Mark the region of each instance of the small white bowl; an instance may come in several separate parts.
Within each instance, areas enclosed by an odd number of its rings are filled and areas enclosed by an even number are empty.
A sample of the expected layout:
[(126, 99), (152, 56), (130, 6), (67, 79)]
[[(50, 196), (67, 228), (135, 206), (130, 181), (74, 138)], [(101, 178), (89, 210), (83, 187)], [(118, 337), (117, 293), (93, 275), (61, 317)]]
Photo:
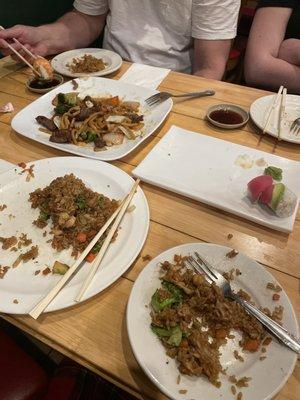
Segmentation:
[(39, 93), (42, 94), (46, 93), (52, 90), (60, 85), (64, 82), (64, 78), (60, 75), (55, 73), (53, 76), (53, 80), (56, 80), (57, 82), (56, 84), (52, 85), (49, 87), (42, 87), (40, 88), (36, 87), (32, 87), (31, 85), (33, 81), (37, 81), (37, 79), (35, 76), (31, 76), (26, 83), (26, 85), (27, 89), (33, 92)]
[[(218, 104), (209, 108), (206, 115), (207, 120), (212, 124), (218, 127), (225, 129), (234, 129), (239, 128), (243, 126), (248, 122), (249, 118), (249, 113), (245, 110), (239, 106), (232, 104)], [(242, 119), (242, 123), (232, 124), (228, 124), (219, 122), (211, 118), (210, 116), (213, 111), (218, 111), (216, 110), (221, 110), (232, 111), (240, 115)]]

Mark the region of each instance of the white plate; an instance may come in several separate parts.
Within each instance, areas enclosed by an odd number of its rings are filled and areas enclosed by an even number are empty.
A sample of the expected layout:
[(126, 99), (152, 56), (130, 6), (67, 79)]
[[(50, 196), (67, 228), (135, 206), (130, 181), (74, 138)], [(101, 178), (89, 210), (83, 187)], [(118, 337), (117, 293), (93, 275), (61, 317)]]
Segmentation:
[(57, 149), (82, 156), (105, 161), (112, 161), (123, 157), (132, 151), (154, 132), (166, 118), (170, 111), (173, 103), (171, 99), (157, 106), (150, 109), (142, 100), (158, 92), (157, 91), (109, 79), (96, 77), (86, 78), (76, 79), (79, 86), (77, 90), (83, 97), (87, 95), (96, 96), (113, 96), (117, 95), (124, 99), (141, 102), (141, 112), (144, 116), (145, 127), (142, 129), (143, 135), (133, 140), (124, 139), (124, 142), (120, 145), (109, 147), (107, 150), (98, 152), (93, 151), (93, 146), (87, 147), (76, 146), (72, 144), (62, 144), (54, 143), (49, 141), (49, 135), (40, 131), (40, 127), (35, 118), (39, 115), (43, 115), (49, 117), (53, 115), (53, 106), (51, 103), (56, 94), (70, 92), (74, 91), (72, 82), (68, 82), (62, 85), (41, 97), (20, 111), (12, 120), (12, 128), (22, 135), (36, 141)]
[(15, 166), (11, 163), (4, 160), (0, 159), (0, 174), (7, 171)]
[[(47, 231), (51, 228), (40, 229), (31, 224), (39, 214), (38, 210), (33, 210), (28, 200), (29, 193), (40, 187), (44, 188), (56, 177), (71, 173), (82, 179), (88, 187), (111, 198), (120, 199), (128, 193), (133, 183), (133, 179), (123, 171), (109, 164), (87, 159), (74, 157), (61, 157), (41, 160), (29, 164), (34, 164), (34, 170), (35, 178), (27, 182), (25, 174), (20, 175), (21, 168), (17, 167), (0, 175), (0, 204), (7, 204), (7, 208), (0, 213), (0, 236), (8, 237), (12, 235), (18, 236), (22, 233), (27, 233), (29, 238), (33, 240), (33, 245), (39, 245), (39, 254), (37, 259), (9, 270), (3, 279), (0, 279), (0, 290), (1, 296), (0, 311), (5, 313), (22, 314), (26, 313), (53, 287), (60, 277), (50, 274), (46, 276), (40, 274), (35, 276), (34, 271), (46, 269), (46, 265), (52, 266), (56, 259), (71, 265), (74, 260), (70, 255), (70, 251), (56, 252), (47, 241), (51, 238), (50, 234), (43, 238), (42, 232)], [(101, 266), (86, 293), (83, 301), (99, 293), (118, 279), (132, 263), (143, 246), (148, 231), (149, 221), (149, 213), (147, 201), (141, 189), (139, 189), (132, 202), (136, 207), (133, 212), (125, 214), (116, 242), (112, 243), (105, 256)], [(75, 304), (74, 299), (81, 285), (87, 274), (90, 264), (86, 262), (75, 276), (69, 282), (45, 311), (52, 311), (64, 308)], [(0, 250), (0, 265), (11, 265), (18, 255), (16, 252)], [(13, 303), (14, 298), (18, 300), (18, 304)], [(15, 218), (9, 217), (11, 213)]]
[[(116, 53), (112, 51), (104, 49), (94, 48), (85, 48), (83, 49), (77, 49), (68, 51), (60, 54), (54, 57), (51, 62), (52, 67), (59, 73), (66, 76), (71, 77), (96, 76), (104, 76), (112, 73), (116, 71), (121, 67), (122, 63), (122, 58)], [(92, 73), (74, 73), (70, 71), (67, 65), (72, 63), (73, 58), (80, 58), (87, 54), (87, 55), (91, 55), (99, 59), (101, 58), (108, 65), (104, 70)]]
[[(148, 306), (155, 291), (160, 285), (158, 263), (167, 260), (172, 261), (175, 254), (185, 255), (197, 251), (221, 271), (227, 271), (236, 266), (242, 273), (234, 282), (233, 287), (243, 289), (251, 295), (257, 305), (269, 307), (272, 311), (274, 306), (280, 304), (284, 306), (284, 312), (283, 325), (292, 333), (298, 336), (299, 331), (295, 314), (291, 304), (284, 290), (280, 294), (280, 301), (276, 303), (272, 300), (272, 292), (266, 288), (267, 282), (276, 282), (273, 276), (266, 271), (263, 267), (243, 254), (239, 254), (233, 259), (229, 259), (225, 256), (229, 248), (212, 244), (193, 243), (178, 246), (168, 250), (154, 259), (145, 267), (136, 280), (132, 289), (127, 308), (127, 326), (130, 342), (137, 361), (155, 385), (170, 398), (176, 400), (211, 400), (215, 399), (226, 400), (235, 399), (230, 390), (231, 384), (220, 374), (222, 385), (220, 389), (215, 388), (204, 376), (199, 378), (182, 375), (180, 385), (176, 381), (179, 373), (174, 360), (169, 358), (165, 353), (165, 349), (150, 329), (151, 318), (149, 314), (150, 310)], [(258, 360), (262, 353), (244, 353), (244, 362), (237, 361), (233, 355), (235, 348), (241, 355), (242, 351), (238, 345), (239, 334), (235, 333), (236, 338), (228, 341), (227, 345), (222, 347), (221, 365), (228, 367), (227, 376), (234, 375), (240, 378), (244, 376), (253, 377), (248, 388), (241, 389), (244, 400), (270, 400), (282, 388), (293, 371), (297, 358), (296, 354), (274, 340), (268, 345), (265, 361)], [(188, 390), (187, 394), (179, 394), (179, 390)]]
[[(300, 144), (300, 134), (296, 135), (290, 132), (290, 128), (293, 122), (296, 118), (300, 117), (300, 96), (294, 95), (287, 95), (286, 100), (286, 105), (283, 122), (281, 136), (282, 140), (298, 144)], [(251, 104), (250, 111), (250, 115), (255, 124), (261, 129), (263, 129), (265, 125), (268, 113), (268, 111), (270, 108), (276, 95), (268, 95), (270, 96), (265, 96), (258, 99)], [(278, 132), (279, 112), (280, 102), (277, 106), (273, 111), (272, 116), (267, 128), (266, 133), (270, 134), (271, 136), (278, 137)]]
[[(263, 158), (269, 165), (273, 165), (283, 169), (283, 181), (299, 198), (300, 192), (300, 163), (260, 151), (189, 131), (173, 126), (169, 131), (152, 150), (133, 172), (134, 175), (147, 182), (189, 197), (274, 229), (285, 232), (291, 232), (294, 224), (297, 208), (292, 216), (288, 218), (279, 218), (270, 211), (250, 202), (247, 195), (247, 183), (256, 176), (263, 174), (264, 168), (256, 165), (255, 161)], [(245, 155), (254, 164), (251, 168), (245, 169), (235, 164), (238, 157)]]

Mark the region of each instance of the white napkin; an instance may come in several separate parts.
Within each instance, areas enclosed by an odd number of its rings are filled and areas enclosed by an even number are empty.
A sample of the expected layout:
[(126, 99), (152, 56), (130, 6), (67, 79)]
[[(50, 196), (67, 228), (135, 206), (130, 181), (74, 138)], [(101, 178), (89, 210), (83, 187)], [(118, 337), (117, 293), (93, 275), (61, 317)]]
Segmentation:
[(167, 76), (170, 71), (170, 69), (154, 67), (147, 65), (136, 63), (134, 63), (125, 73), (119, 80), (129, 83), (144, 87), (155, 89), (159, 86), (163, 79)]

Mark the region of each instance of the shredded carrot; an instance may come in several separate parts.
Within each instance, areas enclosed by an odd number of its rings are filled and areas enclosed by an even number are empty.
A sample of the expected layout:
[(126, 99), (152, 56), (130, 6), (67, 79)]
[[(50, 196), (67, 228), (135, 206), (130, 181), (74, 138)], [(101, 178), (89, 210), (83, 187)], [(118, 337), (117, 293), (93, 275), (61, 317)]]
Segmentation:
[(78, 242), (83, 243), (85, 243), (87, 239), (87, 237), (86, 233), (80, 232), (76, 235), (78, 236), (76, 237)]
[(253, 352), (257, 351), (260, 345), (260, 341), (257, 339), (250, 339), (244, 343), (243, 348), (245, 350), (250, 351), (248, 352)]
[(109, 101), (109, 103), (113, 106), (118, 106), (120, 102), (119, 99), (119, 97), (117, 96), (112, 97)]
[(94, 261), (96, 257), (96, 254), (95, 254), (91, 252), (87, 255), (86, 260), (86, 261), (90, 263)]

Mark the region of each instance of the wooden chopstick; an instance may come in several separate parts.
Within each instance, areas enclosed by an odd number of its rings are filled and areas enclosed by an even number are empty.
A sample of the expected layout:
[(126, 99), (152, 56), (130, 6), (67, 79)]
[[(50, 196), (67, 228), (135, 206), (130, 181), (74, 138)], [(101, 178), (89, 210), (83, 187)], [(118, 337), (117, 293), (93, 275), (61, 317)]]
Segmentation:
[[(4, 39), (2, 39), (2, 40), (9, 49), (20, 59), (30, 68), (39, 76), (41, 76), (41, 75), (26, 59), (16, 50)], [(1, 25), (0, 28), (0, 29), (4, 29)], [(26, 49), (25, 46), (24, 48)], [(16, 40), (15, 38), (14, 40)]]
[(36, 57), (38, 56), (34, 54), (28, 49), (20, 42), (15, 38), (13, 38), (14, 42), (21, 46), (22, 49), (30, 56), (34, 59), (38, 58)]
[(130, 192), (123, 204), (121, 210), (116, 218), (114, 223), (110, 229), (107, 236), (104, 241), (98, 254), (94, 261), (91, 269), (78, 294), (75, 299), (76, 302), (80, 302), (82, 298), (89, 286), (96, 273), (101, 262), (114, 235), (133, 197), (140, 182), (140, 179), (137, 179)]
[(277, 105), (279, 99), (283, 90), (283, 86), (280, 86), (280, 87), (276, 96), (273, 100), (273, 102), (270, 108), (269, 109), (268, 114), (264, 128), (262, 133), (265, 134), (266, 131), (272, 115), (273, 110), (274, 110)]
[(60, 280), (48, 293), (28, 314), (36, 320), (39, 316), (56, 296), (70, 278), (76, 271), (82, 262), (104, 233), (117, 216), (121, 210), (124, 203), (127, 198), (127, 196), (121, 203), (117, 209), (107, 221), (104, 225), (75, 262), (68, 270), (63, 276)]
[(284, 87), (283, 92), (281, 98), (281, 100), (279, 112), (279, 118), (278, 135), (278, 140), (281, 140), (282, 134), (281, 136), (282, 130), (282, 125), (284, 118), (285, 109), (286, 105), (286, 101), (287, 89), (285, 88)]

